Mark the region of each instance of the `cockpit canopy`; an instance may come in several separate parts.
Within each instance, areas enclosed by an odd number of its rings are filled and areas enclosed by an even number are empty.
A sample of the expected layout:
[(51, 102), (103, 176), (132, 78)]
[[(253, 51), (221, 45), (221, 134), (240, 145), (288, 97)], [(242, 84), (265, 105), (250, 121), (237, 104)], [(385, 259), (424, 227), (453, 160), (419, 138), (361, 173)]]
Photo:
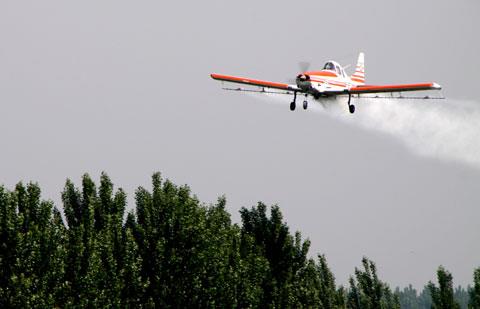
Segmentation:
[(331, 62), (327, 62), (324, 67), (323, 70), (330, 70), (335, 71), (335, 65)]
[(342, 67), (337, 63), (333, 61), (328, 61), (324, 66), (323, 70), (327, 70), (332, 71), (337, 73), (337, 75), (345, 77), (346, 76), (344, 71)]

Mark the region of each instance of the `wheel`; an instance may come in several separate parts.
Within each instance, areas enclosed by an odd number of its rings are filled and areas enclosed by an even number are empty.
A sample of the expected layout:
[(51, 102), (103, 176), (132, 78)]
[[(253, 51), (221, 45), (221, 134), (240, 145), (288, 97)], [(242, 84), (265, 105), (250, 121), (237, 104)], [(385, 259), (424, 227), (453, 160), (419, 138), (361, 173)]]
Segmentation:
[(349, 110), (352, 115), (355, 111), (355, 105), (349, 105)]
[(291, 102), (290, 105), (290, 110), (293, 111), (295, 110), (296, 106), (295, 102)]
[(305, 100), (303, 103), (303, 109), (306, 110), (308, 106), (308, 101)]

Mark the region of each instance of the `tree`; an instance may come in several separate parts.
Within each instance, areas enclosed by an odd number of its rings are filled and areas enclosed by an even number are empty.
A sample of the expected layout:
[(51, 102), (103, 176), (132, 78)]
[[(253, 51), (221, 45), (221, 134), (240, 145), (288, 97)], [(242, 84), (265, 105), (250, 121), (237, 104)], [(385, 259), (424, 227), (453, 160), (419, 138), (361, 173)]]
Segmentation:
[(421, 292), (417, 295), (417, 290), (412, 287), (412, 285), (410, 285), (402, 290), (398, 288), (396, 289), (395, 294), (398, 295), (401, 309), (430, 309), (432, 305), (432, 299), (431, 301), (430, 291), (426, 285)]
[(254, 251), (261, 253), (268, 262), (269, 270), (265, 279), (262, 283), (262, 287), (263, 293), (260, 305), (264, 307), (272, 306), (277, 307), (290, 307), (295, 305), (295, 279), (297, 274), (305, 265), (307, 261), (307, 255), (310, 244), (308, 240), (303, 242), (300, 233), (296, 233), (294, 237), (290, 234), (288, 226), (283, 222), (283, 218), (280, 210), (278, 206), (272, 206), (270, 217), (266, 215), (267, 206), (262, 203), (258, 203), (258, 205), (250, 210), (244, 208), (240, 211), (242, 219), (242, 243), (241, 247), (242, 257), (247, 256), (252, 253), (249, 240), (253, 239), (254, 243)]
[(140, 274), (145, 284), (144, 303), (151, 303), (159, 307), (206, 307), (223, 304), (231, 306), (235, 301), (235, 283), (236, 277), (232, 267), (239, 264), (235, 260), (236, 254), (234, 244), (238, 242), (238, 232), (232, 227), (228, 214), (224, 211), (225, 203), (221, 198), (216, 206), (208, 207), (201, 205), (197, 198), (191, 195), (189, 187), (185, 186), (178, 187), (169, 181), (162, 181), (160, 174), (156, 173), (152, 178), (152, 185), (153, 189), (151, 193), (143, 188), (139, 188), (136, 193), (137, 211), (137, 222), (133, 231), (142, 261)]
[(335, 278), (328, 266), (327, 261), (324, 255), (318, 255), (318, 262), (316, 263), (313, 259), (309, 259), (298, 276), (295, 284), (298, 295), (298, 303), (308, 307), (314, 307), (330, 309), (331, 308), (345, 308), (345, 296), (343, 288), (337, 290), (335, 284)]
[(439, 285), (438, 287), (433, 283), (429, 281), (428, 286), (432, 299), (432, 309), (447, 309), (460, 308), (460, 306), (454, 299), (453, 282), (453, 278), (451, 274), (441, 266), (437, 269), (437, 277)]
[(26, 186), (19, 182), (12, 193), (0, 186), (0, 247), (0, 307), (51, 307), (55, 305), (55, 301), (60, 293), (63, 280), (64, 269), (63, 238), (64, 229), (58, 210), (54, 209), (51, 202), (41, 201), (40, 196), (41, 192), (38, 184), (30, 183)]
[(107, 175), (101, 174), (99, 193), (89, 175), (85, 174), (82, 178), (82, 190), (77, 189), (71, 181), (67, 180), (62, 196), (68, 228), (66, 234), (66, 263), (68, 267), (65, 274), (65, 297), (63, 305), (79, 304), (83, 306), (104, 306), (108, 305), (119, 306), (121, 289), (120, 280), (117, 276), (120, 272), (119, 264), (122, 258), (121, 254), (121, 237), (123, 214), (126, 202), (125, 195), (121, 189), (113, 196), (113, 185)]
[(401, 291), (398, 287), (395, 291), (395, 294), (399, 296), (400, 305), (402, 309), (420, 309), (418, 302), (417, 290), (412, 287), (412, 285), (410, 285), (402, 290)]
[(379, 280), (375, 263), (366, 258), (362, 259), (362, 265), (349, 280), (349, 288), (335, 286), (335, 278), (324, 255), (318, 255), (316, 259), (308, 258), (309, 240), (303, 240), (299, 232), (291, 233), (278, 206), (268, 207), (260, 202), (254, 207), (241, 209), (241, 224), (233, 224), (227, 211), (225, 197), (220, 197), (215, 204), (207, 205), (200, 202), (187, 186), (177, 186), (157, 173), (153, 174), (151, 191), (141, 187), (136, 191), (134, 208), (124, 217), (128, 197), (122, 189), (116, 189), (108, 176), (102, 172), (98, 187), (88, 174), (84, 174), (79, 188), (67, 179), (62, 195), (64, 215), (49, 201), (42, 200), (40, 186), (34, 183), (16, 185), (12, 192), (0, 186), (0, 308), (25, 307), (58, 307), (171, 308), (175, 307), (278, 308), (399, 308), (400, 301), (405, 308), (458, 308), (455, 298), (465, 305), (470, 294), (470, 308), (479, 308), (480, 269), (475, 270), (473, 287), (468, 289), (468, 294), (461, 286), (453, 291), (451, 275), (441, 267), (438, 272), (439, 288), (431, 283), (418, 295), (412, 287), (393, 293), (387, 284)]
[(16, 269), (14, 269), (17, 255), (18, 237), (18, 233), (17, 229), (18, 225), (17, 210), (17, 206), (13, 195), (2, 186), (0, 186), (0, 307), (4, 308), (13, 307), (15, 296), (15, 289), (13, 288), (11, 279)]
[(122, 265), (120, 272), (121, 284), (122, 289), (121, 292), (121, 307), (126, 308), (134, 308), (141, 307), (147, 282), (142, 281), (140, 270), (141, 272), (142, 259), (139, 254), (138, 247), (133, 235), (135, 228), (135, 221), (133, 213), (129, 213), (126, 222), (122, 235), (123, 242)]
[(350, 290), (347, 297), (347, 306), (350, 308), (367, 309), (372, 308), (400, 308), (400, 305), (398, 297), (392, 293), (388, 285), (379, 280), (375, 263), (365, 257), (362, 259), (363, 271), (355, 267), (355, 278), (351, 277), (349, 281), (350, 285)]
[(468, 307), (469, 299), (470, 299), (468, 290), (469, 286), (468, 285), (466, 290), (462, 286), (458, 285), (454, 290), (454, 300), (458, 303), (460, 308), (465, 309), (469, 308)]
[(473, 287), (469, 289), (470, 300), (469, 304), (469, 308), (474, 309), (480, 309), (480, 267), (474, 270), (473, 281)]

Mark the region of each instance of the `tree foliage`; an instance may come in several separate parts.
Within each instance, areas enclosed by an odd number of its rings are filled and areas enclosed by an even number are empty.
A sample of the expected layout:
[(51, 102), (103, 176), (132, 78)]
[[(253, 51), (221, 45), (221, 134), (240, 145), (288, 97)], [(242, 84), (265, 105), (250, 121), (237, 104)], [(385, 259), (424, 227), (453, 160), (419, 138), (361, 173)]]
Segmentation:
[(388, 285), (380, 280), (378, 279), (376, 264), (365, 257), (362, 260), (363, 269), (355, 268), (355, 277), (351, 277), (349, 281), (350, 286), (350, 290), (347, 297), (348, 297), (347, 304), (349, 308), (361, 309), (362, 308), (366, 309), (395, 308), (400, 308), (398, 296), (392, 293)]
[(474, 270), (473, 286), (469, 291), (470, 300), (469, 304), (469, 308), (474, 309), (480, 309), (480, 268), (478, 268)]
[(402, 290), (401, 291), (398, 287), (394, 293), (398, 296), (400, 303), (400, 307), (403, 309), (430, 309), (432, 305), (432, 302), (429, 289), (425, 286), (422, 291), (418, 295), (416, 289), (410, 285)]
[[(337, 286), (325, 256), (309, 257), (310, 242), (298, 232), (292, 233), (283, 218), (280, 208), (259, 203), (254, 208), (241, 208), (241, 223), (233, 224), (227, 211), (225, 197), (220, 197), (214, 205), (203, 205), (191, 192), (189, 186), (177, 186), (157, 173), (153, 175), (151, 190), (139, 186), (135, 194), (135, 208), (126, 214), (127, 198), (123, 189), (116, 189), (108, 176), (102, 173), (98, 186), (88, 175), (83, 175), (80, 188), (68, 179), (62, 193), (63, 213), (50, 202), (42, 200), (40, 188), (36, 183), (18, 184), (12, 192), (0, 186), (0, 308), (58, 307), (79, 308), (113, 307), (132, 308), (224, 307), (229, 308), (378, 308), (415, 308), (413, 300), (421, 299), (412, 288), (392, 293), (388, 285), (379, 279), (375, 264), (366, 258), (362, 260), (363, 269), (356, 269), (348, 288)], [(454, 308), (453, 294), (466, 300), (464, 290), (452, 290), (451, 275), (441, 268), (439, 272), (439, 288), (430, 283), (428, 291), (432, 294), (434, 308)], [(469, 290), (471, 308), (479, 308), (480, 268), (475, 273), (475, 286)]]
[(451, 309), (460, 308), (460, 305), (456, 302), (454, 298), (453, 281), (453, 277), (444, 267), (440, 266), (437, 271), (438, 286), (431, 282), (428, 283), (428, 288), (429, 288), (432, 300), (432, 309)]

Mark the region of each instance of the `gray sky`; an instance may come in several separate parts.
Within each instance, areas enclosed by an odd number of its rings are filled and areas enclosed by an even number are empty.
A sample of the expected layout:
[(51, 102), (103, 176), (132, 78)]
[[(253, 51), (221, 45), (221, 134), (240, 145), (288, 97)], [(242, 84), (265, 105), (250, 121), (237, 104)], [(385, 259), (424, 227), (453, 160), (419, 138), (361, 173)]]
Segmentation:
[(366, 52), (366, 75), (368, 83), (435, 81), (443, 85), (448, 97), (479, 102), (478, 83), (480, 44), (477, 38), (479, 2), (475, 0), (451, 1), (301, 1), (194, 1), (190, 2), (128, 1), (40, 1), (1, 1), (0, 6), (0, 128), (2, 135), (0, 158), (0, 182), (11, 188), (19, 180), (40, 182), (46, 198), (58, 201), (66, 176), (78, 182), (84, 171), (97, 178), (103, 169), (131, 195), (138, 184), (149, 186), (151, 173), (157, 171), (179, 184), (188, 183), (203, 202), (214, 202), (219, 195), (226, 193), (234, 220), (238, 220), (238, 209), (261, 200), (269, 204), (278, 203), (293, 230), (299, 230), (312, 241), (311, 253), (325, 253), (339, 283), (345, 283), (364, 254), (378, 263), (381, 278), (396, 286), (411, 283), (419, 287), (434, 278), (436, 268), (441, 264), (452, 272), (456, 283), (471, 283), (473, 268), (480, 265), (479, 191), (480, 169), (468, 165), (413, 155), (402, 143), (391, 136), (356, 127), (318, 113), (299, 111), (291, 113), (286, 105), (268, 104), (264, 98), (220, 91), (220, 84), (208, 78), (211, 72), (242, 75), (283, 82), (297, 73), (297, 61), (308, 60), (319, 68), (325, 60), (334, 59), (345, 65), (355, 63), (359, 50)]

